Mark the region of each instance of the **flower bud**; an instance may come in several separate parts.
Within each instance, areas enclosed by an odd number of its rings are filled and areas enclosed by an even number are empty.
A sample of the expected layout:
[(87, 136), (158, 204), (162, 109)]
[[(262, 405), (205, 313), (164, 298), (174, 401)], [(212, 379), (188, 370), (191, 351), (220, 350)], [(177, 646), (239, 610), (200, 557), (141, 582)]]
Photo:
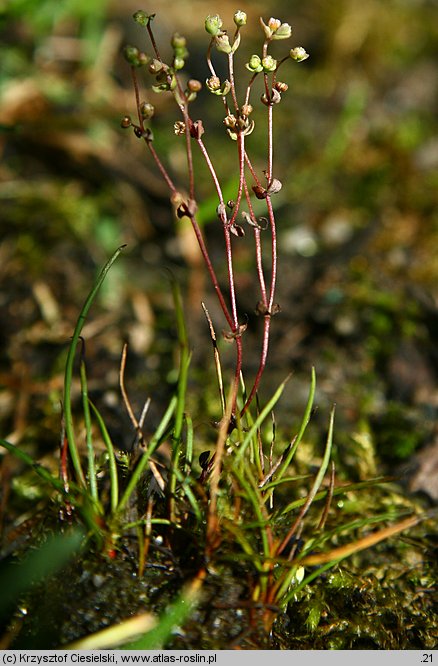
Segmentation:
[(148, 15), (145, 11), (140, 10), (136, 12), (135, 12), (133, 16), (134, 21), (135, 21), (140, 25), (144, 27), (148, 27), (146, 26), (152, 21), (156, 14), (152, 14)]
[(144, 120), (148, 120), (152, 118), (154, 114), (155, 110), (154, 106), (151, 104), (147, 102), (142, 102), (140, 106), (140, 111), (141, 115)]
[(200, 81), (194, 79), (190, 79), (187, 83), (186, 96), (187, 102), (191, 102), (195, 100), (197, 96), (197, 93), (202, 89), (202, 85)]
[(126, 60), (130, 65), (135, 66), (139, 66), (140, 62), (139, 57), (140, 53), (138, 48), (133, 46), (128, 45), (123, 48), (123, 54)]
[(301, 62), (305, 60), (309, 57), (309, 55), (305, 50), (303, 47), (296, 47), (290, 50), (290, 57), (297, 62)]
[(272, 57), (273, 56), (267, 55), (266, 57), (262, 59), (262, 64), (264, 72), (267, 73), (273, 72), (276, 70), (277, 66), (277, 60)]
[(234, 18), (234, 22), (236, 26), (240, 27), (246, 25), (247, 21), (247, 14), (243, 11), (237, 10), (239, 11), (236, 11), (233, 18)]
[(138, 61), (140, 66), (143, 65), (147, 65), (150, 61), (151, 60), (150, 56), (149, 56), (143, 52), (140, 52), (138, 55)]
[(195, 79), (190, 79), (187, 84), (187, 87), (190, 92), (198, 92), (202, 89), (202, 85), (200, 81)]
[(174, 68), (178, 70), (183, 68), (185, 59), (188, 57), (189, 53), (186, 47), (187, 39), (175, 32), (171, 40), (171, 45), (174, 51), (174, 60), (173, 64)]
[(124, 116), (120, 123), (121, 127), (125, 129), (130, 127), (132, 125), (132, 121), (130, 116), (126, 115), (128, 116)]
[(183, 58), (179, 57), (175, 57), (173, 61), (173, 66), (176, 71), (180, 70), (184, 68), (185, 62)]
[(263, 71), (263, 68), (261, 58), (257, 55), (252, 55), (248, 63), (246, 63), (246, 68), (250, 71), (256, 73)]
[(171, 39), (171, 46), (175, 49), (185, 48), (187, 46), (187, 42), (186, 38), (178, 33), (174, 33)]
[(208, 33), (213, 36), (217, 36), (220, 32), (223, 24), (222, 20), (219, 15), (209, 15), (205, 20), (205, 28)]

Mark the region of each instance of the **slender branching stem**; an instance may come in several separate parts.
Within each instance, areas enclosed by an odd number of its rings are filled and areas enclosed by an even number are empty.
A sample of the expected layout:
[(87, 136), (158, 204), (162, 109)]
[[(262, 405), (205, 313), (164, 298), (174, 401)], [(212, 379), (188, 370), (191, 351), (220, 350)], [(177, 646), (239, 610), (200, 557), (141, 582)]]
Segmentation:
[(239, 109), (239, 106), (236, 94), (235, 86), (234, 67), (234, 54), (231, 52), (228, 56), (229, 78), (231, 86), (231, 93), (235, 110), (237, 113)]
[(270, 327), (271, 318), (270, 314), (264, 315), (264, 322), (262, 346), (258, 369), (252, 388), (242, 409), (239, 415), (243, 416), (254, 398), (259, 387), (262, 375), (266, 366), (269, 345)]
[(183, 91), (178, 77), (176, 77), (179, 94), (184, 100), (179, 104), (184, 121), (185, 127), (186, 155), (189, 180), (189, 193), (190, 199), (195, 200), (195, 180), (194, 171), (190, 129), (193, 124), (188, 111), (188, 104)]
[(145, 135), (144, 139), (147, 146), (158, 168), (170, 191), (172, 196), (177, 196), (178, 191), (172, 180), (169, 175), (166, 169), (162, 163), (154, 147), (151, 139), (146, 136)]
[(272, 178), (273, 162), (273, 104), (269, 102), (268, 107), (268, 160), (266, 172), (266, 177), (269, 184)]
[(236, 301), (234, 275), (233, 269), (232, 252), (231, 237), (229, 229), (228, 221), (226, 217), (225, 204), (220, 183), (213, 165), (207, 150), (201, 138), (198, 136), (197, 141), (208, 167), (216, 189), (220, 204), (220, 208), (221, 212), (220, 216), (223, 225), (225, 241), (230, 294), (232, 326), (232, 332), (235, 333), (238, 331), (238, 322)]
[(152, 46), (157, 59), (162, 63), (163, 62), (156, 42), (150, 22), (147, 25), (147, 29)]
[(257, 73), (254, 73), (249, 82), (247, 88), (245, 98), (245, 104), (246, 106), (249, 102), (250, 95), (252, 86), (257, 76)]
[(246, 180), (245, 179), (244, 185), (246, 202), (248, 206), (250, 218), (251, 218), (254, 224), (254, 232), (256, 255), (256, 265), (262, 301), (264, 306), (268, 308), (268, 303), (265, 280), (263, 267), (262, 256), (261, 229), (257, 226), (258, 224), (257, 219), (254, 212)]
[(138, 121), (140, 126), (143, 131), (144, 129), (144, 122), (141, 114), (140, 105), (140, 95), (136, 69), (134, 66), (131, 66), (131, 75), (133, 83), (134, 90), (136, 103), (136, 108), (138, 117)]
[(271, 255), (272, 259), (271, 272), (271, 279), (270, 294), (268, 306), (268, 311), (271, 312), (274, 304), (277, 276), (277, 240), (275, 216), (272, 205), (271, 198), (268, 196), (266, 200), (268, 211), (269, 221), (271, 232)]
[(247, 153), (245, 151), (245, 161), (252, 175), (257, 186), (262, 187), (261, 181), (258, 177), (257, 173), (254, 168), (250, 159)]
[(231, 316), (220, 286), (213, 266), (199, 225), (195, 217), (191, 214), (190, 219), (195, 234), (212, 283), (219, 301), (221, 308), (229, 326), (233, 329), (233, 320)]
[(212, 76), (217, 76), (216, 72), (213, 65), (211, 57), (211, 53), (214, 42), (214, 41), (213, 37), (210, 41), (207, 51), (206, 58), (207, 64), (209, 69)]
[[(225, 204), (221, 186), (211, 159), (201, 137), (197, 137), (197, 142), (211, 174), (220, 203), (220, 216), (223, 226), (230, 295), (231, 313), (231, 321), (226, 317), (236, 341), (236, 361), (232, 397), (232, 413), (234, 414), (241, 372), (242, 368), (243, 352), (241, 335), (239, 329), (237, 310), (234, 275), (232, 253), (232, 244), (228, 221), (226, 217)], [(223, 302), (220, 300), (224, 315), (229, 309), (224, 309)], [(199, 229), (198, 243), (202, 236)], [(210, 259), (208, 264), (212, 265)], [(213, 274), (209, 269), (210, 275)]]
[(235, 203), (232, 216), (228, 224), (229, 228), (233, 226), (236, 220), (240, 207), (241, 200), (243, 191), (245, 184), (245, 145), (244, 147), (245, 137), (241, 131), (238, 135), (238, 148), (239, 170), (239, 181), (237, 197)]

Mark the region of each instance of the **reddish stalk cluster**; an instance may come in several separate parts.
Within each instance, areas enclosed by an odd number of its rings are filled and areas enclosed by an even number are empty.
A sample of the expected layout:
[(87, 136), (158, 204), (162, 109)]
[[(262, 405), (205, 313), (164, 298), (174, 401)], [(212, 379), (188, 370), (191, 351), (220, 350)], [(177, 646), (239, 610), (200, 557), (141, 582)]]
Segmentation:
[[(256, 311), (264, 320), (259, 365), (252, 386), (240, 411), (242, 417), (257, 393), (267, 361), (270, 336), (271, 318), (280, 309), (275, 300), (277, 276), (277, 235), (275, 217), (271, 197), (281, 189), (281, 182), (273, 176), (273, 113), (288, 85), (276, 79), (281, 64), (290, 58), (298, 62), (307, 58), (306, 52), (300, 47), (291, 50), (283, 60), (277, 61), (267, 52), (272, 41), (289, 38), (291, 31), (290, 25), (272, 17), (266, 25), (260, 18), (264, 39), (261, 56), (253, 55), (245, 67), (252, 73), (245, 92), (243, 104), (239, 104), (236, 91), (235, 54), (240, 44), (241, 29), (246, 23), (246, 14), (238, 10), (234, 16), (235, 31), (232, 39), (222, 28), (222, 19), (217, 15), (206, 17), (205, 27), (210, 39), (206, 59), (210, 74), (205, 86), (214, 94), (221, 98), (225, 111), (224, 125), (231, 139), (235, 141), (237, 147), (238, 187), (235, 200), (226, 202), (215, 167), (203, 139), (204, 127), (201, 120), (193, 120), (190, 106), (201, 86), (199, 81), (189, 80), (185, 90), (179, 73), (188, 54), (185, 38), (175, 33), (171, 41), (174, 53), (172, 65), (164, 63), (155, 40), (151, 24), (154, 16), (138, 10), (134, 16), (135, 21), (146, 28), (153, 51), (152, 58), (133, 47), (126, 47), (125, 56), (131, 66), (137, 108), (138, 124), (132, 122), (129, 115), (122, 120), (122, 127), (133, 127), (135, 134), (144, 140), (158, 169), (166, 182), (173, 201), (181, 200), (181, 195), (154, 147), (152, 133), (147, 124), (153, 114), (153, 106), (141, 99), (137, 75), (137, 66), (146, 65), (157, 81), (152, 87), (155, 92), (172, 92), (183, 119), (175, 124), (175, 133), (185, 135), (189, 198), (177, 207), (177, 216), (190, 218), (210, 279), (229, 329), (225, 337), (235, 342), (236, 358), (231, 395), (231, 423), (236, 421), (237, 399), (243, 361), (242, 335), (246, 328), (239, 320), (233, 259), (233, 236), (241, 237), (245, 235), (244, 227), (238, 223), (238, 215), (252, 229), (255, 245), (256, 270), (260, 296)], [(216, 213), (222, 225), (228, 276), (228, 299), (224, 294), (220, 285), (200, 226), (196, 218), (197, 208), (192, 148), (193, 142), (197, 144), (210, 174), (218, 199)], [(246, 138), (254, 129), (250, 100), (253, 84), (259, 74), (263, 75), (264, 89), (261, 99), (267, 110), (267, 159), (263, 177), (258, 176), (246, 148)], [(213, 48), (226, 55), (228, 62), (228, 78), (222, 82), (215, 71), (212, 59)], [(267, 278), (263, 258), (262, 231), (270, 234), (269, 280)], [(266, 202), (266, 216), (257, 219), (251, 197), (253, 196)]]

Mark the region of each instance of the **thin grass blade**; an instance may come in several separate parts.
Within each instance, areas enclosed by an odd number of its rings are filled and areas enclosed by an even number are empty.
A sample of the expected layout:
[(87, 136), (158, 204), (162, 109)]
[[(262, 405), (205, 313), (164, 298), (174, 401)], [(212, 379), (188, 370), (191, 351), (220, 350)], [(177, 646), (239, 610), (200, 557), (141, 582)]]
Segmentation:
[[(277, 481), (283, 477), (289, 467), (297, 449), (302, 439), (310, 419), (312, 411), (316, 388), (316, 375), (315, 368), (312, 366), (311, 379), (311, 383), (309, 391), (309, 394), (305, 410), (299, 431), (290, 450), (284, 460), (276, 476)], [(270, 491), (271, 494), (273, 492), (273, 488)]]
[(115, 513), (117, 509), (119, 496), (117, 464), (113, 444), (105, 423), (100, 413), (94, 404), (90, 400), (89, 403), (97, 420), (102, 436), (108, 455), (108, 459), (110, 483), (111, 512)]
[(94, 285), (83, 306), (76, 324), (67, 356), (64, 379), (64, 403), (63, 407), (64, 411), (65, 427), (66, 436), (68, 441), (70, 455), (77, 479), (78, 484), (86, 487), (86, 481), (81, 462), (75, 438), (73, 421), (71, 397), (71, 391), (73, 376), (73, 367), (81, 332), (92, 304), (109, 270), (120, 254), (125, 246), (119, 247), (106, 264), (100, 273)]
[(39, 476), (56, 490), (64, 494), (65, 494), (64, 484), (61, 480), (54, 476), (40, 464), (35, 462), (28, 454), (13, 444), (4, 439), (0, 439), (0, 445), (16, 457), (33, 469)]
[(88, 466), (88, 481), (90, 489), (90, 494), (94, 502), (99, 506), (99, 502), (95, 462), (95, 456), (92, 438), (92, 430), (90, 408), (88, 397), (88, 386), (85, 360), (82, 353), (82, 356), (80, 366), (80, 376), (81, 386), (82, 404), (86, 436), (86, 442)]
[(185, 588), (176, 601), (169, 606), (161, 617), (157, 626), (135, 642), (124, 645), (122, 649), (133, 650), (155, 650), (162, 649), (175, 627), (182, 625), (192, 612), (198, 602), (200, 595), (200, 590), (205, 573), (201, 572), (196, 579)]
[(237, 450), (235, 457), (235, 463), (236, 465), (242, 462), (243, 456), (253, 437), (261, 425), (269, 415), (273, 408), (280, 398), (288, 380), (287, 378), (284, 382), (282, 382), (272, 397), (260, 413), (247, 433), (245, 438)]
[(327, 438), (323, 459), (311, 489), (295, 521), (277, 550), (277, 555), (279, 555), (285, 548), (309, 509), (315, 497), (322, 482), (329, 464), (333, 439), (334, 419), (335, 410), (333, 408), (331, 413)]
[(82, 530), (76, 529), (64, 534), (59, 534), (50, 538), (37, 550), (31, 552), (20, 564), (11, 564), (4, 568), (0, 576), (0, 586), (1, 592), (0, 607), (3, 612), (34, 584), (39, 583), (60, 569), (76, 554), (80, 551), (84, 540), (84, 534)]

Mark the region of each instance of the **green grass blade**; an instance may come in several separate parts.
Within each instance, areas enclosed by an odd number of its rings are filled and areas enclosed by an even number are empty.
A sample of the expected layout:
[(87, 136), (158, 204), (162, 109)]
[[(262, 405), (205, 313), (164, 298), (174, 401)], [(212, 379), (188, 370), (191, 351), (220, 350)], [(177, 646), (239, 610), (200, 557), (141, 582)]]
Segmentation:
[(260, 533), (262, 541), (264, 558), (270, 557), (270, 552), (266, 529), (262, 526), (267, 524), (264, 517), (262, 508), (263, 504), (263, 499), (260, 495), (255, 480), (250, 478), (246, 479), (245, 475), (249, 477), (250, 472), (250, 468), (246, 467), (243, 472), (236, 467), (233, 471), (241, 487), (245, 494), (246, 499), (251, 503), (257, 522), (263, 527), (260, 527)]
[[(304, 556), (301, 563), (303, 566), (316, 564), (320, 565), (305, 578), (279, 602), (282, 606), (286, 606), (293, 597), (309, 583), (324, 572), (343, 560), (355, 553), (370, 547), (399, 533), (416, 525), (428, 516), (426, 514), (418, 516), (414, 515), (400, 522), (378, 531), (370, 534), (356, 541), (337, 548), (326, 554)], [(301, 554), (297, 561), (300, 565)]]
[(38, 550), (31, 552), (20, 564), (10, 564), (4, 568), (0, 575), (0, 587), (1, 591), (0, 608), (5, 611), (12, 603), (17, 602), (20, 596), (26, 592), (32, 585), (40, 582), (48, 576), (52, 575), (66, 564), (74, 555), (80, 551), (84, 538), (84, 534), (79, 528), (68, 533), (50, 537)]
[(115, 648), (129, 640), (133, 640), (149, 631), (156, 626), (157, 620), (152, 613), (146, 612), (121, 621), (116, 625), (108, 627), (88, 636), (82, 638), (62, 647), (65, 650), (106, 650)]
[(193, 446), (194, 438), (193, 423), (191, 417), (187, 414), (185, 415), (186, 431), (186, 439), (185, 462), (185, 473), (190, 474), (192, 469), (193, 457)]
[(337, 564), (341, 560), (334, 560), (334, 561), (327, 563), (313, 571), (306, 577), (296, 586), (291, 590), (282, 598), (277, 600), (277, 602), (281, 607), (286, 608), (290, 601), (307, 585), (323, 573), (331, 568)]
[(321, 485), (327, 470), (330, 460), (333, 441), (334, 423), (335, 410), (333, 407), (330, 417), (329, 426), (323, 459), (310, 492), (305, 505), (300, 513), (302, 519), (304, 514), (308, 509), (313, 501)]
[(125, 246), (121, 246), (116, 251), (101, 271), (95, 283), (82, 308), (73, 334), (66, 361), (64, 381), (64, 408), (65, 429), (70, 455), (77, 479), (79, 484), (85, 487), (87, 486), (75, 438), (73, 422), (71, 398), (71, 390), (73, 374), (74, 361), (81, 332), (92, 304), (109, 270)]
[(90, 410), (90, 406), (88, 400), (88, 389), (85, 360), (82, 357), (80, 367), (81, 392), (82, 398), (82, 403), (86, 435), (86, 442), (88, 465), (88, 480), (91, 497), (97, 506), (99, 503), (95, 463), (95, 456), (92, 439), (92, 431)]
[(378, 525), (385, 522), (397, 520), (406, 515), (408, 510), (398, 511), (391, 510), (382, 514), (367, 516), (344, 523), (328, 531), (325, 531), (307, 540), (300, 553), (300, 557), (303, 557), (316, 549), (320, 549), (326, 542), (330, 542), (334, 537), (344, 533), (351, 534), (357, 530), (368, 529), (374, 525)]
[(13, 444), (4, 439), (0, 439), (0, 446), (6, 449), (16, 457), (33, 469), (39, 476), (56, 490), (65, 493), (64, 484), (58, 478), (54, 476), (46, 469), (38, 463), (35, 462), (29, 455)]
[(175, 440), (180, 441), (184, 418), (185, 398), (187, 387), (188, 369), (190, 361), (190, 355), (181, 294), (178, 284), (173, 279), (172, 284), (172, 290), (176, 316), (177, 331), (180, 349), (180, 361), (177, 396), (178, 400), (175, 413), (174, 434)]
[(118, 500), (119, 496), (117, 464), (112, 441), (107, 429), (104, 421), (100, 413), (94, 404), (90, 400), (89, 402), (96, 417), (108, 455), (110, 482), (111, 511), (114, 515), (118, 506)]
[(272, 397), (264, 408), (260, 413), (250, 428), (243, 441), (240, 445), (235, 456), (234, 464), (238, 464), (242, 461), (244, 453), (251, 442), (254, 435), (270, 413), (282, 394), (287, 381), (286, 380), (280, 384), (280, 385)]
[(134, 642), (124, 645), (122, 649), (133, 650), (155, 650), (162, 649), (175, 627), (182, 625), (192, 612), (196, 605), (199, 598), (199, 580), (196, 580), (184, 590), (176, 601), (169, 606), (161, 616), (157, 627), (148, 632), (141, 638)]
[(89, 501), (90, 497), (85, 488), (77, 486), (74, 482), (69, 482), (69, 492), (66, 492), (63, 482), (58, 478), (54, 476), (46, 469), (36, 462), (27, 454), (14, 445), (4, 440), (0, 439), (0, 446), (2, 446), (34, 470), (37, 475), (38, 475), (54, 489), (59, 492), (75, 506), (79, 509), (81, 516), (91, 532), (93, 532), (98, 538), (99, 534), (99, 529), (96, 522), (96, 505), (93, 501), (92, 506)]
[[(276, 481), (282, 478), (286, 472), (302, 439), (310, 419), (313, 406), (316, 387), (316, 376), (315, 369), (312, 367), (311, 378), (311, 384), (308, 399), (303, 417), (298, 434), (295, 439), (294, 443), (276, 475)], [(274, 490), (272, 488), (269, 494)]]
[(288, 543), (306, 514), (315, 498), (316, 495), (322, 482), (329, 464), (333, 440), (334, 420), (335, 409), (333, 408), (331, 413), (325, 449), (322, 461), (314, 482), (298, 515), (289, 531), (277, 550), (277, 554), (279, 554), (286, 548)]
[(181, 488), (191, 505), (199, 523), (202, 521), (202, 511), (196, 498), (190, 486), (191, 478), (183, 476), (180, 470), (176, 469), (175, 472), (175, 477), (181, 484)]
[(181, 294), (178, 284), (173, 279), (172, 284), (172, 290), (175, 308), (177, 329), (180, 351), (180, 358), (177, 393), (177, 401), (175, 411), (174, 427), (172, 439), (172, 455), (170, 472), (169, 477), (169, 498), (170, 496), (169, 508), (171, 520), (174, 520), (174, 511), (176, 484), (177, 480), (176, 475), (179, 465), (182, 448), (182, 431), (184, 420), (188, 375), (188, 371), (190, 363), (190, 355)]
[[(333, 492), (333, 497), (346, 494), (351, 491), (359, 490), (369, 488), (379, 484), (388, 483), (392, 481), (392, 479), (387, 477), (377, 477), (377, 478), (365, 481), (362, 481), (355, 483), (348, 484), (335, 488)], [(306, 502), (306, 498), (300, 498), (290, 503), (279, 512), (279, 515), (284, 515), (302, 506)], [(327, 495), (327, 490), (322, 490), (317, 493), (314, 498), (314, 501), (324, 499)]]
[(129, 523), (125, 523), (123, 526), (123, 530), (127, 531), (133, 528), (140, 526), (144, 526), (149, 524), (152, 525), (171, 525), (170, 520), (163, 518), (153, 518), (151, 519), (143, 519)]
[(302, 481), (307, 479), (311, 477), (311, 474), (301, 474), (299, 475), (284, 477), (281, 479), (277, 479), (268, 483), (265, 485), (263, 485), (263, 490), (266, 491), (270, 490), (271, 488), (275, 488), (282, 485), (287, 484), (295, 483), (298, 481)]
[(224, 528), (231, 533), (242, 548), (243, 553), (224, 554), (224, 559), (233, 562), (240, 560), (248, 562), (249, 561), (253, 567), (261, 573), (264, 569), (263, 564), (265, 558), (262, 559), (257, 551), (255, 551), (249, 539), (245, 535), (240, 527), (231, 521), (224, 521)]

